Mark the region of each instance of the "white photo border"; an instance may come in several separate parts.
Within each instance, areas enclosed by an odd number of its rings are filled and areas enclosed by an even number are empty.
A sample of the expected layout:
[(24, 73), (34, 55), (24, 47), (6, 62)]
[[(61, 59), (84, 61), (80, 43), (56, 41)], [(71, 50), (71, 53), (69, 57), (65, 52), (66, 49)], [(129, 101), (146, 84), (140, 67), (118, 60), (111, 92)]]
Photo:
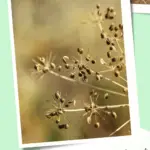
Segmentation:
[(13, 70), (14, 82), (15, 96), (17, 112), (17, 121), (19, 141), (19, 147), (22, 148), (40, 147), (51, 146), (64, 145), (82, 143), (93, 142), (104, 143), (108, 144), (108, 141), (122, 139), (122, 140), (130, 138), (135, 137), (137, 136), (140, 128), (139, 109), (138, 104), (137, 90), (136, 81), (135, 60), (134, 55), (134, 48), (133, 41), (132, 28), (131, 11), (131, 7), (130, 0), (121, 0), (122, 16), (122, 20), (124, 28), (124, 41), (126, 60), (127, 71), (128, 91), (128, 96), (130, 108), (131, 129), (132, 135), (128, 136), (109, 137), (103, 138), (86, 139), (80, 140), (61, 141), (57, 142), (47, 142), (37, 143), (23, 144), (22, 141), (21, 127), (20, 116), (20, 111), (18, 99), (19, 99), (18, 92), (17, 74), (16, 65), (15, 47), (14, 42), (13, 24), (12, 17), (11, 2), (12, 1), (8, 0), (8, 8), (9, 20), (10, 36), (12, 52), (12, 58)]
[(150, 14), (150, 4), (132, 4), (132, 12), (135, 13), (146, 14)]

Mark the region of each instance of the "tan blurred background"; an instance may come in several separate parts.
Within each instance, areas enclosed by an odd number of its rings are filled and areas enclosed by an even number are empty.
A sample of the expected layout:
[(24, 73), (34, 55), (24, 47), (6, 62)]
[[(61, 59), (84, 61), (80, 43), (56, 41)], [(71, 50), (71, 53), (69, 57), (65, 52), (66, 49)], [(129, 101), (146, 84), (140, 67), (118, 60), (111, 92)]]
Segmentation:
[[(100, 129), (96, 129), (86, 124), (86, 120), (81, 117), (83, 113), (68, 113), (67, 118), (70, 122), (70, 127), (68, 130), (60, 131), (52, 121), (46, 119), (44, 115), (45, 111), (50, 107), (45, 100), (49, 99), (51, 101), (51, 96), (55, 91), (59, 90), (64, 94), (68, 93), (68, 97), (78, 99), (77, 106), (81, 107), (82, 105), (81, 99), (88, 100), (88, 93), (90, 89), (84, 86), (79, 85), (75, 85), (50, 75), (45, 76), (42, 82), (38, 83), (33, 80), (30, 76), (30, 70), (33, 66), (32, 62), (32, 58), (43, 55), (46, 56), (50, 50), (56, 57), (55, 63), (60, 64), (62, 56), (67, 55), (72, 56), (76, 56), (76, 51), (77, 47), (82, 47), (85, 49), (91, 49), (93, 57), (101, 57), (106, 58), (106, 49), (108, 49), (100, 38), (99, 29), (94, 25), (81, 25), (81, 21), (88, 18), (87, 14), (89, 14), (95, 7), (97, 3), (100, 3), (103, 11), (104, 10), (111, 5), (116, 9), (117, 15), (116, 23), (121, 23), (121, 9), (120, 0), (12, 0), (13, 24), (14, 28), (15, 42), (16, 56), (19, 90), (19, 99), (21, 119), (22, 133), (23, 143), (29, 143), (53, 141), (77, 139), (90, 138), (103, 137), (107, 136), (128, 119), (129, 119), (129, 112), (128, 108), (122, 108), (117, 110), (118, 114), (118, 118), (116, 122), (111, 118), (107, 118), (105, 122), (103, 122)], [(103, 100), (104, 92), (100, 92), (99, 104), (119, 104), (128, 103), (128, 98), (119, 96), (113, 95), (112, 94), (109, 100)], [(110, 83), (106, 82), (102, 82), (99, 86), (117, 91), (123, 91), (117, 87)], [(129, 134), (130, 125), (116, 134), (117, 135), (124, 135)], [(99, 70), (102, 69), (98, 64), (95, 69)], [(104, 25), (107, 27), (112, 22), (108, 22)], [(107, 75), (113, 79), (112, 73)], [(96, 85), (96, 81), (91, 81), (92, 84)], [(125, 83), (119, 80), (117, 81), (123, 84)]]
[(134, 4), (150, 4), (150, 0), (132, 0), (130, 1)]

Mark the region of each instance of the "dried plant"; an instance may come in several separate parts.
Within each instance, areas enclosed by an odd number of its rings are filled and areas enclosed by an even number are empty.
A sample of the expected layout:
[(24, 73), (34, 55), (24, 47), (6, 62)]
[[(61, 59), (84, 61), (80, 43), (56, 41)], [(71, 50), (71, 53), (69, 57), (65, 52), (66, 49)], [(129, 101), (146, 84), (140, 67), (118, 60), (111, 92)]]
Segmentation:
[(130, 1), (134, 4), (150, 4), (150, 0), (132, 0)]
[[(113, 23), (113, 19), (115, 21), (116, 13), (113, 7), (107, 8), (105, 12), (101, 12), (101, 6), (97, 5), (95, 10), (90, 15), (90, 19), (82, 22), (82, 24), (94, 24), (98, 25), (100, 38), (106, 45), (108, 50), (103, 50), (107, 57), (107, 61), (99, 56), (96, 58), (92, 56), (92, 53), (89, 49), (85, 50), (84, 48), (78, 47), (76, 50), (76, 56), (68, 56), (66, 53), (62, 58), (62, 64), (56, 64), (55, 61), (56, 56), (51, 53), (45, 57), (37, 57), (37, 59), (33, 59), (34, 67), (33, 75), (41, 79), (47, 74), (55, 76), (73, 84), (84, 85), (84, 87), (90, 89), (88, 102), (86, 103), (84, 99), (75, 99), (67, 98), (60, 90), (56, 91), (50, 100), (52, 107), (47, 110), (45, 116), (49, 119), (55, 121), (55, 122), (59, 129), (68, 129), (70, 126), (69, 120), (67, 118), (67, 113), (76, 113), (78, 112), (82, 114), (81, 116), (85, 117), (87, 124), (92, 124), (96, 128), (101, 128), (101, 120), (105, 121), (108, 116), (117, 119), (117, 114), (115, 110), (121, 108), (119, 109), (124, 109), (124, 107), (129, 107), (128, 98), (126, 100), (126, 104), (104, 105), (102, 106), (97, 103), (100, 101), (104, 101), (109, 99), (111, 95), (114, 95), (122, 97), (128, 97), (128, 90), (127, 85), (126, 74), (126, 68), (124, 48), (123, 31), (123, 25)], [(105, 81), (120, 87), (122, 92), (119, 92), (101, 87), (101, 82)], [(130, 118), (125, 122), (114, 131), (107, 136), (113, 136), (125, 126), (130, 123)], [(93, 69), (95, 65), (103, 66), (104, 70), (99, 70)], [(108, 21), (112, 22), (111, 23), (106, 30), (103, 26), (103, 24)], [(82, 100), (83, 104), (81, 108), (77, 107), (78, 102), (81, 102)], [(104, 92), (103, 98), (99, 99), (100, 91)], [(119, 79), (124, 81), (124, 85), (123, 85), (116, 81)], [(111, 74), (115, 80), (111, 78), (107, 77), (107, 73)]]

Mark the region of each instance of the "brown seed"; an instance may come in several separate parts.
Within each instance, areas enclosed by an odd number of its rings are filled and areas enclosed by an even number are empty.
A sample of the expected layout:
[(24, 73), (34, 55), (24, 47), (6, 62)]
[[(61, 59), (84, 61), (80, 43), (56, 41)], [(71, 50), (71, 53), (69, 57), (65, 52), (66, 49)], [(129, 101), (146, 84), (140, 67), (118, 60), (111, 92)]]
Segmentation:
[(97, 4), (96, 7), (98, 9), (100, 9), (100, 4)]
[(111, 44), (111, 42), (109, 38), (106, 39), (106, 44), (109, 45)]
[(118, 31), (118, 27), (113, 28), (116, 30), (114, 31)]
[(80, 72), (78, 74), (79, 77), (82, 77), (83, 74)]
[(116, 62), (116, 58), (114, 57), (110, 60), (112, 60), (112, 62)]
[(116, 70), (114, 73), (115, 77), (119, 77), (120, 73), (120, 72)]
[(94, 64), (96, 63), (96, 60), (91, 60), (91, 63)]
[(105, 33), (101, 33), (101, 37), (102, 39), (106, 38), (106, 37)]
[(114, 119), (117, 119), (117, 115), (116, 112), (112, 112), (111, 114)]
[(100, 123), (98, 122), (97, 121), (94, 125), (95, 128), (99, 128), (100, 127)]
[(75, 77), (75, 73), (71, 73), (70, 76), (70, 78), (74, 79)]
[(68, 69), (70, 69), (70, 65), (69, 64), (65, 64), (65, 68)]
[(111, 58), (111, 52), (109, 50), (107, 53), (107, 57), (110, 58)]
[(115, 32), (114, 37), (118, 37), (118, 34), (116, 33)]
[(109, 98), (109, 94), (107, 93), (104, 94), (104, 99), (108, 99)]
[(58, 99), (60, 99), (61, 96), (59, 91), (58, 90), (55, 94), (55, 98)]
[(79, 54), (83, 54), (83, 50), (84, 52), (83, 48), (78, 48), (77, 51)]
[(61, 71), (62, 70), (62, 66), (58, 66), (58, 71)]
[(64, 98), (60, 98), (60, 102), (63, 103), (65, 102), (65, 99)]
[(50, 64), (51, 69), (55, 69), (56, 67), (57, 66), (53, 63)]

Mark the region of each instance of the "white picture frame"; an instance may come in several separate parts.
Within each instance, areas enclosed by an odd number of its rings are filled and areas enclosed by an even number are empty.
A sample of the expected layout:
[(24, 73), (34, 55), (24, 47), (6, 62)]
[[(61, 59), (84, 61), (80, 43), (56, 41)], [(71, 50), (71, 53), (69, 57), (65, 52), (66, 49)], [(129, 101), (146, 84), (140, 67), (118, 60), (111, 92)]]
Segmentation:
[(132, 4), (132, 9), (133, 13), (147, 14), (149, 14), (150, 12), (150, 4)]
[(122, 15), (122, 19), (124, 28), (124, 39), (126, 54), (127, 75), (128, 85), (128, 90), (130, 110), (131, 124), (132, 135), (130, 136), (126, 136), (102, 138), (91, 139), (81, 140), (61, 141), (59, 142), (51, 142), (37, 143), (23, 144), (22, 141), (21, 129), (20, 116), (18, 98), (19, 100), (18, 93), (18, 89), (16, 65), (15, 47), (14, 44), (13, 25), (12, 16), (11, 5), (11, 1), (8, 0), (8, 7), (9, 17), (10, 31), (11, 35), (10, 36), (12, 52), (12, 58), (14, 82), (15, 94), (17, 113), (17, 117), (18, 131), (19, 147), (21, 148), (40, 147), (61, 145), (72, 144), (83, 143), (94, 142), (98, 142), (99, 144), (104, 143), (107, 145), (110, 141), (114, 140), (118, 141), (118, 139), (122, 140), (130, 138), (135, 137), (137, 136), (140, 128), (140, 124), (138, 106), (137, 88), (136, 85), (136, 76), (135, 65), (134, 50), (133, 39), (132, 26), (131, 11), (131, 7), (130, 0), (121, 0)]

